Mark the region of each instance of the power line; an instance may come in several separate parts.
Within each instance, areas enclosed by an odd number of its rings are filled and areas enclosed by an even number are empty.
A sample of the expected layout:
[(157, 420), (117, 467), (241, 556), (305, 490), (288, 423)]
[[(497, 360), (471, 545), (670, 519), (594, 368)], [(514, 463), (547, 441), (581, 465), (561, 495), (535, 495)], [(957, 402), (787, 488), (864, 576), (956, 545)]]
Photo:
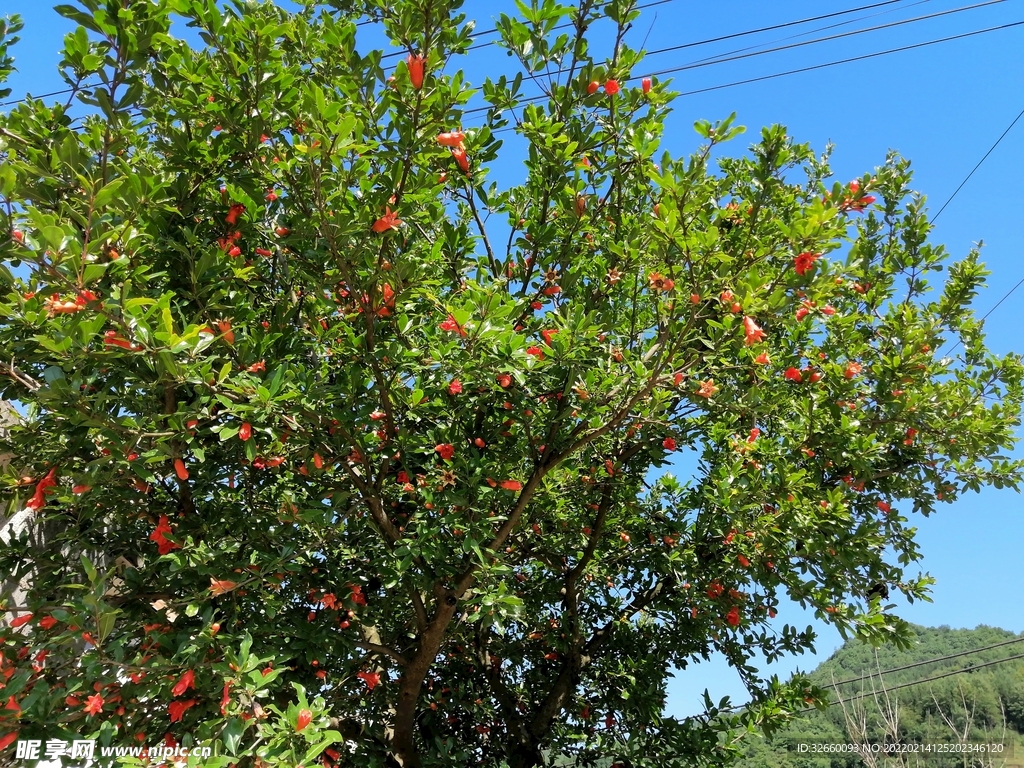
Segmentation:
[[(707, 57), (698, 61), (708, 61), (717, 58), (760, 48), (776, 43), (799, 38), (813, 33), (822, 32), (880, 16), (890, 14), (901, 9), (895, 8), (890, 8), (873, 14), (822, 26), (809, 30), (782, 37), (777, 37), (765, 43), (758, 43)], [(910, 8), (931, 2), (933, 0), (916, 0), (903, 8)]]
[[(679, 47), (684, 48), (695, 47), (794, 26), (894, 4), (905, 0), (885, 0), (885, 2), (880, 2), (832, 13), (782, 23), (778, 24), (688, 43)], [(637, 11), (664, 4), (673, 0), (657, 0), (659, 1), (637, 6)], [(476, 50), (496, 43), (496, 40), (469, 47), (469, 51)], [(497, 27), (475, 34), (474, 37), (480, 37), (498, 32)], [(398, 57), (403, 56), (403, 52), (385, 54), (382, 59)], [(572, 22), (553, 27), (552, 31), (572, 27)]]
[[(1003, 25), (910, 45), (811, 66), (772, 74), (680, 93), (679, 96), (688, 96), (764, 81), (777, 78), (826, 68), (843, 64), (855, 62), (960, 39), (1019, 26), (1024, 25), (1024, 20)], [(677, 69), (667, 69), (656, 72), (627, 78), (625, 82), (635, 81), (645, 77), (675, 73)], [(497, 129), (492, 133), (499, 133), (516, 129), (513, 125)]]
[[(986, 667), (1015, 660), (1024, 659), (1024, 654), (1017, 655), (982, 663), (976, 664), (966, 668), (950, 671), (919, 680), (900, 684), (886, 688), (886, 692), (892, 691), (923, 684), (948, 677), (974, 671)], [(846, 703), (854, 700), (860, 697), (850, 697), (845, 699), (840, 699), (829, 703), (829, 706)], [(799, 712), (812, 711), (812, 707)]]
[(1024, 283), (1024, 278), (1021, 279), (1007, 294), (1002, 297), (997, 304), (990, 309), (988, 313), (987, 313), (982, 317), (982, 321), (988, 318), (996, 308), (1006, 300), (1014, 291)]
[[(1006, 0), (988, 0), (986, 2), (944, 11), (876, 26), (798, 42), (759, 51), (755, 51), (722, 58), (715, 58), (693, 62), (668, 69), (649, 73), (648, 77), (671, 73), (676, 73), (792, 49), (818, 43), (825, 42), (921, 21), (1001, 3)], [(648, 52), (647, 57), (684, 49), (694, 44), (687, 43), (680, 45)], [(523, 99), (520, 103), (532, 103), (548, 97), (545, 93)], [(467, 110), (462, 114), (469, 114), (487, 111), (491, 107), (478, 107)], [(567, 70), (557, 70), (550, 74), (557, 74)], [(637, 77), (630, 77), (627, 81), (637, 80)]]
[[(904, 0), (885, 0), (885, 1), (836, 12), (744, 31), (688, 43), (679, 48), (696, 47), (727, 40), (790, 27), (849, 14), (902, 2)], [(74, 87), (42, 94), (34, 98), (43, 98), (73, 92)], [(674, 0), (655, 0), (657, 1), (638, 6), (638, 10), (645, 9), (665, 4)], [(395, 52), (382, 55), (382, 60), (401, 57), (406, 52)], [(475, 37), (480, 37), (498, 32), (498, 28), (491, 28), (476, 34)], [(25, 98), (0, 103), (0, 107), (21, 103), (29, 99)], [(494, 41), (470, 47), (468, 50), (476, 50), (494, 44)], [(376, 19), (356, 23), (357, 27), (376, 23)], [(82, 86), (78, 88), (90, 88), (100, 84), (95, 83)], [(554, 27), (558, 29), (570, 27), (570, 23)]]
[[(956, 8), (867, 28), (840, 33), (833, 35), (795, 43), (754, 52), (744, 53), (726, 58), (720, 57), (693, 63), (681, 67), (677, 71), (699, 68), (712, 64), (728, 62), (809, 45), (843, 38), (917, 22), (1005, 2), (1005, 0), (988, 0), (978, 4)], [(646, 52), (647, 57), (675, 51), (690, 47), (689, 43)]]
[[(29, 98), (35, 98), (39, 99), (71, 92), (76, 90), (74, 87), (42, 94), (35, 97), (27, 96), (23, 98), (12, 100), (5, 102), (0, 102), (0, 106), (5, 106), (22, 103), (28, 101)], [(86, 88), (90, 88), (101, 84), (99, 83), (93, 83), (79, 86), (79, 89)]]
[[(646, 4), (637, 6), (637, 11), (665, 4), (675, 0), (657, 0)], [(33, 98), (41, 98), (73, 92), (74, 87), (42, 94)], [(401, 57), (407, 55), (405, 51), (382, 54), (381, 60)], [(481, 37), (499, 32), (498, 28), (491, 28), (474, 34), (474, 37)], [(28, 97), (4, 102), (0, 102), (0, 106), (6, 106), (21, 103), (27, 101)], [(467, 51), (477, 50), (492, 45), (495, 41), (470, 46)], [(358, 28), (379, 22), (376, 18), (355, 23)], [(101, 82), (79, 86), (79, 89), (96, 87)], [(572, 23), (555, 26), (554, 30), (572, 27)], [(895, 2), (899, 2), (903, 0), (888, 0), (877, 5), (885, 5)], [(750, 32), (739, 34), (751, 34)], [(848, 13), (853, 11), (844, 11)]]
[(801, 19), (760, 28), (726, 35), (685, 44), (679, 48), (695, 47), (765, 32), (772, 31), (815, 21), (823, 20), (861, 11), (894, 4), (903, 0), (886, 0), (886, 1), (822, 15)]
[[(1024, 114), (1023, 109), (1013, 120), (964, 179), (931, 220), (933, 224), (959, 192), (997, 147)], [(980, 319), (984, 322), (992, 313), (1024, 283), (1024, 277), (1018, 282)], [(962, 343), (961, 338), (943, 355), (949, 354), (956, 350)]]
[(999, 137), (946, 201), (931, 220), (933, 222), (938, 218), (967, 182), (980, 167), (1001, 142), (1022, 116), (1024, 116), (1024, 110), (1022, 110), (1013, 120), (1003, 133)]
[(928, 664), (932, 664), (951, 659), (982, 652), (1008, 645), (1024, 642), (1024, 637), (1020, 637), (1014, 639), (979, 648), (929, 659), (869, 674), (832, 683), (833, 686), (843, 685), (864, 680), (877, 675), (882, 675), (905, 670)]
[[(693, 95), (786, 76), (864, 60), (923, 47), (965, 38), (986, 33), (1024, 25), (1024, 20), (1007, 24), (952, 36), (863, 55), (773, 74), (691, 91), (678, 94), (682, 96)], [(656, 76), (674, 73), (677, 69), (667, 69), (645, 75), (630, 78), (626, 81), (636, 80), (646, 76)]]
[[(833, 687), (856, 682), (891, 673), (964, 656), (979, 653), (1017, 643), (1024, 642), (1024, 637), (1020, 637), (994, 644), (970, 650), (942, 656), (864, 675), (832, 683)], [(1024, 653), (1016, 656), (1007, 657), (940, 674), (933, 677), (898, 685), (886, 690), (891, 690), (940, 679), (951, 675), (969, 671), (1005, 661), (1024, 658)], [(840, 702), (844, 703), (854, 698), (850, 698), (830, 703), (830, 706)], [(799, 711), (803, 712), (814, 711), (813, 707)], [(745, 707), (733, 707), (731, 711), (737, 711)]]
[[(981, 319), (982, 322), (988, 318), (994, 311), (1022, 285), (1024, 285), (1024, 278), (1023, 278), (1011, 288)], [(960, 339), (946, 352), (942, 354), (944, 356), (953, 352), (962, 344), (962, 339)]]
[[(655, 0), (657, 1), (637, 6), (635, 10), (642, 10), (666, 4), (675, 0)], [(498, 41), (491, 41), (470, 46), (466, 50), (467, 52), (484, 48), (496, 44)], [(495, 27), (473, 34), (474, 39), (497, 33), (499, 30)], [(404, 52), (395, 52), (386, 54), (381, 57), (382, 60), (400, 57), (407, 54)], [(552, 27), (551, 31), (559, 30), (569, 28), (574, 26), (573, 21)]]

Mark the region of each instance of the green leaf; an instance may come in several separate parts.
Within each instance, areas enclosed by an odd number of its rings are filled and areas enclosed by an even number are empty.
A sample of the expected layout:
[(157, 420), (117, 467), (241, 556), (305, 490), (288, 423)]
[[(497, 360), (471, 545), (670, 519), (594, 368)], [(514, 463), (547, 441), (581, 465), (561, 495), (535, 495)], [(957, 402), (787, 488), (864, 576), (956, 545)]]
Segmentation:
[(83, 282), (88, 285), (103, 277), (111, 262), (102, 262), (100, 263), (93, 263), (87, 264), (83, 272)]
[(241, 738), (246, 728), (246, 722), (242, 719), (238, 717), (231, 717), (225, 724), (221, 732), (221, 737), (224, 743), (225, 748), (230, 755), (236, 755), (238, 750)]
[(332, 744), (342, 741), (343, 737), (340, 732), (333, 731), (320, 732), (321, 740), (307, 751), (301, 762), (305, 765), (309, 765), (314, 760), (326, 749)]
[(91, 585), (96, 585), (98, 578), (98, 571), (88, 558), (83, 554), (80, 558), (84, 570), (86, 574), (87, 579)]

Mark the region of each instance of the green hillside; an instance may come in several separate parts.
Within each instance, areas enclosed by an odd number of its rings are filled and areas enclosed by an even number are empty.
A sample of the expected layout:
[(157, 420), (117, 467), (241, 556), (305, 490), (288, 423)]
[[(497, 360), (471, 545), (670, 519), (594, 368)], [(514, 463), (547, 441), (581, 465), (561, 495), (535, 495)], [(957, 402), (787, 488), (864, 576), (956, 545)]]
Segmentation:
[[(822, 768), (924, 766), (929, 768), (1024, 767), (1024, 635), (982, 625), (973, 630), (914, 627), (918, 641), (908, 652), (889, 648), (876, 648), (851, 640), (809, 675), (812, 681), (830, 690), (833, 705), (823, 711), (813, 710), (803, 714), (769, 741), (751, 738), (740, 768)], [(883, 754), (864, 762), (849, 752), (800, 752), (800, 745), (864, 743), (940, 746), (949, 752), (906, 753), (886, 759)], [(1004, 744), (1002, 753), (962, 752), (964, 744)], [(878, 670), (897, 670), (879, 677)], [(971, 651), (999, 644), (1003, 645), (978, 652)]]

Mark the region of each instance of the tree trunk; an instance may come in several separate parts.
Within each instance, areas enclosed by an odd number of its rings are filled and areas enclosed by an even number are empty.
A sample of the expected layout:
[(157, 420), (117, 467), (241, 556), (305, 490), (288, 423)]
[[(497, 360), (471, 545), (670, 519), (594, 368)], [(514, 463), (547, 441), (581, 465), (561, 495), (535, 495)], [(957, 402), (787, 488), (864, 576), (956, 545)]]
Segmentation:
[(404, 768), (419, 768), (421, 762), (415, 740), (417, 703), (427, 674), (443, 643), (447, 627), (456, 611), (457, 595), (447, 590), (439, 589), (434, 592), (438, 599), (434, 617), (421, 635), (418, 650), (411, 662), (403, 670), (399, 685), (399, 692), (392, 739), (392, 751), (394, 759)]
[(510, 751), (508, 763), (509, 768), (534, 768), (543, 764), (543, 757), (539, 747), (532, 745), (528, 745), (517, 742)]

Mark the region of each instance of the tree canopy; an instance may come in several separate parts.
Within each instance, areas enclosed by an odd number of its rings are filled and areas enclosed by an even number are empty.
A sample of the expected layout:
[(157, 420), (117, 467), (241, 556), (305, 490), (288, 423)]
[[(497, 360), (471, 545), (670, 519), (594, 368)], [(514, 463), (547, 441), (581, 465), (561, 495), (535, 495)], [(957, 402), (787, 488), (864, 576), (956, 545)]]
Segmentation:
[[(61, 68), (72, 94), (62, 102), (28, 98), (0, 117), (0, 395), (26, 407), (0, 446), (11, 458), (2, 493), (47, 535), (5, 534), (0, 569), (14, 577), (2, 639), (0, 745), (18, 738), (96, 738), (100, 744), (213, 744), (203, 766), (535, 766), (555, 758), (572, 765), (685, 766), (721, 762), (736, 752), (734, 733), (775, 726), (825, 692), (808, 679), (763, 679), (750, 659), (800, 652), (815, 641), (778, 611), (790, 597), (852, 637), (905, 644), (913, 634), (886, 603), (890, 592), (923, 599), (929, 581), (903, 573), (920, 555), (909, 518), (986, 485), (1017, 486), (1022, 465), (1004, 458), (1020, 419), (1022, 367), (1017, 356), (992, 357), (969, 307), (986, 274), (975, 251), (955, 263), (928, 239), (930, 224), (905, 160), (894, 154), (852, 183), (832, 180), (828, 159), (774, 125), (731, 158), (718, 148), (743, 132), (733, 119), (695, 124), (700, 146), (687, 157), (662, 148), (672, 84), (642, 74), (642, 54), (622, 42), (638, 11), (631, 0), (520, 4), (521, 18), (500, 17), (497, 28), (515, 63), (501, 79), (470, 84), (461, 68), (474, 37), (457, 1), (302, 2), (295, 13), (261, 2), (82, 0), (57, 10), (80, 26), (66, 37)], [(678, 720), (663, 713), (669, 672), (721, 652), (747, 682), (753, 700), (742, 712), (709, 702), (705, 717)], [(525, 182), (503, 187), (489, 178), (507, 131), (524, 141)], [(396, 61), (356, 45), (356, 23), (371, 19), (402, 53)], [(197, 49), (169, 33), (172, 17), (183, 17), (203, 40)], [(17, 18), (3, 30), (0, 77), (8, 71)], [(617, 31), (610, 51), (587, 41), (593, 24)], [(694, 474), (679, 480), (663, 468), (689, 460)], [(962, 341), (955, 359), (937, 350)], [(465, 115), (474, 96), (488, 109)]]

